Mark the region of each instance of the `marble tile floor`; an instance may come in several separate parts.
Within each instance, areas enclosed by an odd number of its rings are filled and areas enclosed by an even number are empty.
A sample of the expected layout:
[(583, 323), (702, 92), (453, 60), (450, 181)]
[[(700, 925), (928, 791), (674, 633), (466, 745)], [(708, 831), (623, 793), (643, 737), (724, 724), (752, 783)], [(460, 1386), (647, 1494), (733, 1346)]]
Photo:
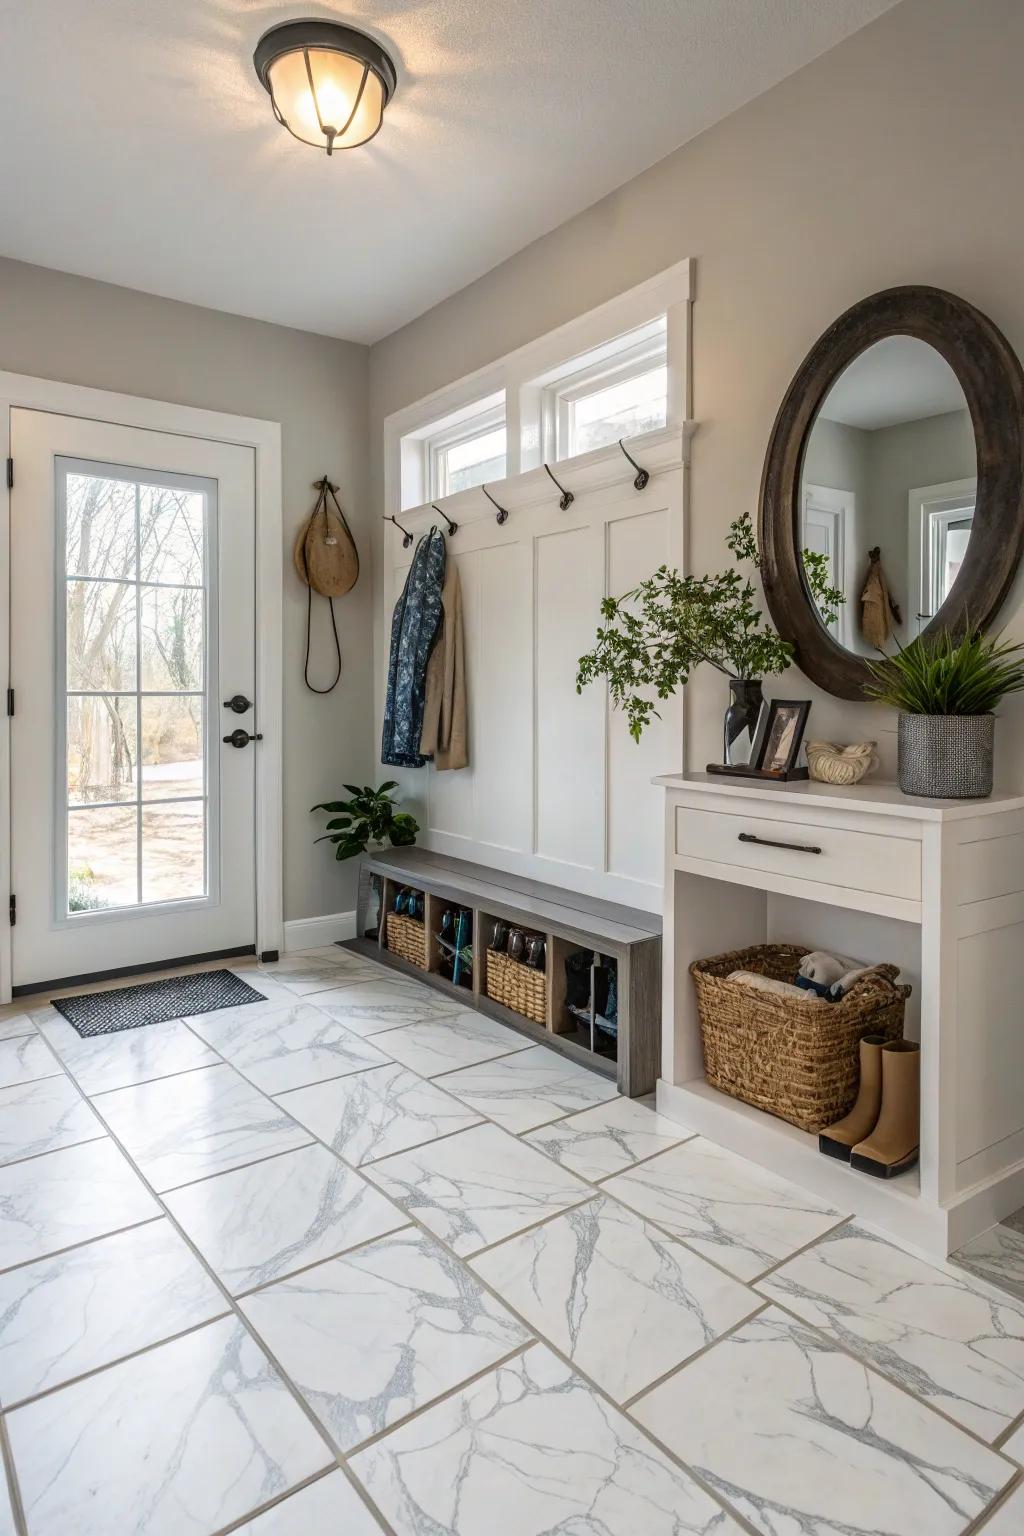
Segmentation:
[(546, 1048), (415, 981), (333, 947), (235, 968), (267, 995), (261, 1003), (83, 1042), (43, 999), (0, 1010), (0, 1536), (556, 1536), (1020, 1536), (1024, 1531), (1024, 1222), (997, 1227), (936, 1268), (758, 1167), (722, 1151)]

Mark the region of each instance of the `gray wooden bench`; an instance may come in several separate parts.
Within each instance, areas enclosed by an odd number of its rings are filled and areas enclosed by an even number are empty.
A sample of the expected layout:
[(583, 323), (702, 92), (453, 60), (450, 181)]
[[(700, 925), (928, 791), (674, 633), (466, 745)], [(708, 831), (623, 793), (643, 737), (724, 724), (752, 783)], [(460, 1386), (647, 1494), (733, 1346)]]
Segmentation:
[[(422, 849), (385, 850), (364, 857), (361, 869), (357, 937), (345, 945), (421, 980), (599, 1072), (615, 1077), (621, 1093), (635, 1097), (653, 1091), (659, 1072), (661, 1029), (661, 918), (655, 915)], [(541, 1026), (486, 995), (488, 945), (498, 920), (546, 936), (546, 1022)], [(615, 960), (618, 978), (618, 1027), (615, 1039), (565, 1008), (565, 960), (580, 951)], [(388, 950), (385, 917), (403, 887), (424, 895), (427, 970), (420, 968)], [(471, 911), (474, 964), (469, 985), (456, 984), (440, 973), (443, 950), (437, 940), (442, 911), (452, 905)]]

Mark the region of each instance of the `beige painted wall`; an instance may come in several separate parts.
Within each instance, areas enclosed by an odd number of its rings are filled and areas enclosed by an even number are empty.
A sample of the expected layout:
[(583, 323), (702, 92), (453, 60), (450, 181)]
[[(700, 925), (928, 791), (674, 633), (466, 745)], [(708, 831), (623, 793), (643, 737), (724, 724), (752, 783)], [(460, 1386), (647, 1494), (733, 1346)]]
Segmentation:
[[(366, 467), (367, 413), (367, 352), (364, 347), (171, 301), (0, 258), (0, 369), (281, 422), (282, 428), (285, 566), (284, 637), (284, 855), (286, 920), (350, 910), (355, 906), (355, 871), (334, 862), (328, 845), (311, 846), (323, 818), (311, 818), (308, 807), (341, 791), (343, 780), (364, 780), (372, 770), (369, 636), (371, 632), (369, 508)], [(320, 699), (307, 692), (302, 680), (305, 639), (305, 592), (291, 570), (291, 551), (297, 525), (313, 506), (312, 480), (326, 471), (340, 487), (339, 495), (362, 555), (362, 576), (354, 592), (336, 604), (346, 669), (337, 691)]]
[[(375, 453), (374, 500), (381, 505), (381, 425), (385, 415), (543, 333), (686, 256), (697, 258), (697, 299), (694, 309), (694, 413), (700, 425), (693, 447), (690, 565), (695, 571), (721, 567), (726, 526), (742, 509), (755, 507), (766, 440), (787, 383), (812, 342), (847, 305), (880, 288), (907, 282), (933, 283), (960, 293), (988, 313), (1024, 354), (1024, 201), (1009, 189), (1024, 133), (1020, 69), (1024, 51), (1024, 5), (1018, 0), (904, 0), (897, 8), (616, 192), (371, 349), (371, 441)], [(883, 732), (888, 766), (893, 762), (893, 719), (881, 710), (829, 699), (792, 672), (772, 685), (778, 694), (814, 696), (811, 733), (852, 739)], [(719, 752), (723, 681), (705, 670), (687, 691), (688, 763), (699, 767)], [(1001, 779), (1024, 784), (1024, 703), (1007, 704), (998, 729)], [(1023, 578), (1006, 608), (1010, 631), (1024, 639)]]

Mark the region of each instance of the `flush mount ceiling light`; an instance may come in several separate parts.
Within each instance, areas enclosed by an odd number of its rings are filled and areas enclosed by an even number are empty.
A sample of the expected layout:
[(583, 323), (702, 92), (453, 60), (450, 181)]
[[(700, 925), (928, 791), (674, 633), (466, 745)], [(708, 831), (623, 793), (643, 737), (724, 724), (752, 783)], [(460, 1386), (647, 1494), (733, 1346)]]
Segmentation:
[(254, 64), (258, 77), (270, 95), (275, 117), (295, 138), (333, 154), (334, 149), (354, 148), (372, 139), (381, 127), (384, 109), (396, 89), (396, 71), (390, 56), (374, 39), (346, 25), (317, 19), (304, 19), (281, 24), (266, 31), (255, 49)]

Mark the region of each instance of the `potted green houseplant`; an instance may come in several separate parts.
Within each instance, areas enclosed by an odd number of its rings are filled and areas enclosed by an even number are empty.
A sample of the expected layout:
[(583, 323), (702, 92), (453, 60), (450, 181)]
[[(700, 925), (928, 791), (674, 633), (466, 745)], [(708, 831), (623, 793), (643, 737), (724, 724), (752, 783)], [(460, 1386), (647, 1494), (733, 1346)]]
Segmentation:
[(1024, 689), (1024, 646), (969, 630), (959, 636), (946, 632), (933, 637), (921, 636), (882, 661), (869, 663), (874, 680), (868, 695), (898, 711), (898, 782), (903, 793), (940, 798), (982, 798), (992, 793), (995, 709), (1006, 695)]
[(326, 832), (316, 842), (327, 840), (336, 846), (336, 860), (346, 860), (365, 852), (368, 846), (380, 847), (389, 841), (394, 847), (414, 844), (420, 826), (410, 814), (399, 810), (389, 793), (397, 787), (397, 781), (388, 781), (377, 788), (347, 784), (343, 786), (351, 798), (347, 800), (323, 803), (313, 807), (312, 811), (325, 811), (331, 815)]
[[(657, 711), (656, 700), (666, 699), (687, 682), (693, 668), (706, 662), (728, 677), (731, 695), (724, 722), (724, 762), (747, 763), (762, 702), (761, 681), (765, 675), (781, 673), (791, 664), (794, 647), (763, 621), (753, 580), (734, 566), (717, 574), (695, 578), (664, 566), (622, 597), (605, 599), (600, 607), (605, 624), (598, 629), (595, 648), (580, 659), (576, 692), (600, 677), (606, 678), (614, 705), (625, 712), (630, 733), (637, 742)], [(806, 550), (803, 557), (806, 582), (826, 626), (834, 622), (844, 595), (830, 585), (827, 556)], [(745, 513), (731, 524), (726, 544), (736, 560), (757, 570), (760, 560), (750, 514)]]

